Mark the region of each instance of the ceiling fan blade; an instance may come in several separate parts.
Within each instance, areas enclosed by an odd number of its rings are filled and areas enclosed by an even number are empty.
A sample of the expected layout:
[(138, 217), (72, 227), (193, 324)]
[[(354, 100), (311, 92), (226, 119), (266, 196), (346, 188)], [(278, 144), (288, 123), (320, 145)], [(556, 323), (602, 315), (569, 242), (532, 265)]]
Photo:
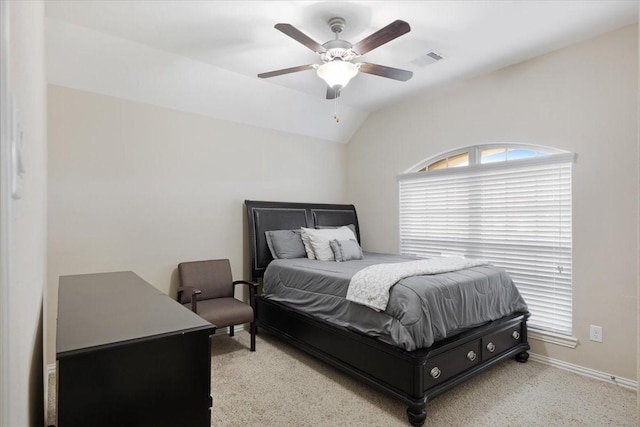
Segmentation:
[(297, 72), (315, 68), (313, 64), (308, 64), (306, 65), (277, 70), (269, 72), (257, 74), (259, 78), (267, 78)]
[(327, 87), (326, 99), (334, 99), (339, 97), (340, 95), (340, 91), (339, 89), (335, 89), (331, 87)]
[(284, 23), (277, 23), (274, 27), (285, 34), (307, 47), (313, 51), (318, 53), (322, 53), (327, 50), (320, 44), (303, 33), (292, 25)]
[(374, 33), (357, 43), (353, 45), (352, 49), (358, 54), (362, 55), (410, 31), (410, 25), (406, 22), (401, 20), (397, 20)]
[(413, 72), (386, 66), (368, 63), (361, 63), (359, 71), (364, 73), (371, 74), (392, 79), (400, 81), (406, 81), (412, 78)]

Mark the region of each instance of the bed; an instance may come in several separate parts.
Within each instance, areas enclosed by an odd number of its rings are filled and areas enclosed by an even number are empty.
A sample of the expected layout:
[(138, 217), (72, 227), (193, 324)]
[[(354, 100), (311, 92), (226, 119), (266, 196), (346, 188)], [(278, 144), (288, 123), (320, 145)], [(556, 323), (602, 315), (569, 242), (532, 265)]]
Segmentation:
[[(406, 404), (409, 423), (415, 426), (424, 425), (426, 418), (426, 405), (429, 400), (506, 359), (514, 358), (520, 362), (528, 361), (527, 320), (530, 314), (524, 310), (510, 313), (498, 319), (481, 324), (443, 338), (434, 337), (435, 342), (424, 348), (418, 343), (416, 349), (382, 336), (373, 336), (348, 324), (328, 320), (301, 305), (297, 305), (290, 300), (278, 300), (267, 294), (257, 298), (256, 305), (258, 327), (354, 377), (393, 396)], [(357, 214), (354, 205), (292, 203), (251, 201), (245, 202), (248, 222), (249, 252), (252, 279), (257, 281), (262, 279), (267, 268), (273, 260), (265, 236), (266, 231), (354, 225), (356, 238), (360, 239)], [(312, 261), (299, 260), (298, 265), (311, 265)]]

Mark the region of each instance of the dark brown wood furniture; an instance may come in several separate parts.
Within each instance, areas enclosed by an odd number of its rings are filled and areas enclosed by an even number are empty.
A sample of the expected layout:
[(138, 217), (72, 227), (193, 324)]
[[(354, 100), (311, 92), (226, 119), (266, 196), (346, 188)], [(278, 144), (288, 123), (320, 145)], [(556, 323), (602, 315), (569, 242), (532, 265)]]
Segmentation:
[[(206, 320), (216, 325), (216, 328), (229, 327), (229, 335), (234, 336), (234, 325), (250, 323), (250, 351), (255, 351), (255, 336), (256, 332), (255, 313), (255, 299), (258, 283), (241, 280), (233, 281), (230, 263), (228, 259), (220, 259), (218, 260), (208, 260), (179, 263), (178, 267), (181, 286), (178, 288), (177, 295), (178, 301)], [(250, 305), (234, 298), (234, 290), (237, 285), (246, 285), (249, 289)]]
[[(527, 321), (530, 313), (516, 313), (461, 333), (427, 348), (411, 351), (406, 351), (373, 338), (329, 323), (277, 302), (258, 296), (257, 301), (258, 327), (270, 332), (291, 344), (358, 379), (388, 393), (406, 403), (409, 422), (417, 427), (425, 423), (426, 415), (426, 405), (429, 400), (506, 359), (515, 357), (520, 363), (528, 360)], [(245, 201), (248, 218), (248, 231), (251, 272), (253, 280), (261, 278), (267, 266), (272, 259), (265, 240), (264, 232), (270, 230), (355, 224), (359, 239), (359, 229), (355, 206), (349, 205), (285, 203), (275, 202)]]
[(62, 276), (59, 283), (57, 338), (57, 426), (210, 426), (211, 399), (210, 394), (210, 336), (216, 328), (131, 272), (108, 273)]

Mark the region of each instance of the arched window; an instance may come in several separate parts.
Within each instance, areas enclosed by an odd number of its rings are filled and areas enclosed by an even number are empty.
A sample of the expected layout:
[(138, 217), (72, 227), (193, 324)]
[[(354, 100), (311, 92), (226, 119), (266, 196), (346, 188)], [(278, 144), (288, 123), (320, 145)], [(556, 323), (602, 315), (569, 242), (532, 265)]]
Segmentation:
[(406, 172), (424, 172), (455, 167), (461, 167), (480, 164), (484, 164), (517, 160), (541, 158), (556, 154), (564, 153), (563, 151), (548, 147), (517, 144), (500, 143), (502, 144), (490, 144), (478, 145), (455, 150), (426, 159)]
[(493, 144), (467, 147), (425, 159), (399, 177), (400, 235), (400, 253), (426, 257), (453, 255), (487, 259), (493, 264), (505, 268), (510, 274), (529, 306), (532, 316), (529, 323), (535, 329), (567, 335), (572, 334), (572, 290), (571, 169), (576, 155), (552, 148), (511, 144)]

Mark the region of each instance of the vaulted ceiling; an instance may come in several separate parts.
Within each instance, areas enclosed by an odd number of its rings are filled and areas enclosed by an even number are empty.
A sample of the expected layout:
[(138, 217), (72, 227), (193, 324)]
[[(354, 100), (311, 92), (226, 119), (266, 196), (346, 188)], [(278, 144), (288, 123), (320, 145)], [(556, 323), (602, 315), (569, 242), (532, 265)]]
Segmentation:
[[(440, 85), (492, 71), (613, 30), (638, 21), (638, 1), (354, 1), (350, 2), (272, 1), (46, 1), (47, 27), (47, 63), (49, 83), (125, 98), (222, 119), (331, 141), (348, 142), (370, 113)], [(265, 79), (257, 79), (257, 73), (306, 64), (320, 63), (317, 54), (273, 28), (276, 23), (289, 23), (320, 43), (334, 38), (326, 22), (335, 15), (346, 19), (346, 28), (339, 37), (354, 43), (397, 19), (406, 20), (411, 26), (410, 32), (364, 55), (362, 61), (413, 71), (413, 79), (403, 82), (360, 73), (344, 89), (338, 103), (340, 123), (333, 121), (334, 102), (325, 99), (326, 86), (312, 70)], [(427, 65), (425, 55), (435, 51), (444, 59)]]

